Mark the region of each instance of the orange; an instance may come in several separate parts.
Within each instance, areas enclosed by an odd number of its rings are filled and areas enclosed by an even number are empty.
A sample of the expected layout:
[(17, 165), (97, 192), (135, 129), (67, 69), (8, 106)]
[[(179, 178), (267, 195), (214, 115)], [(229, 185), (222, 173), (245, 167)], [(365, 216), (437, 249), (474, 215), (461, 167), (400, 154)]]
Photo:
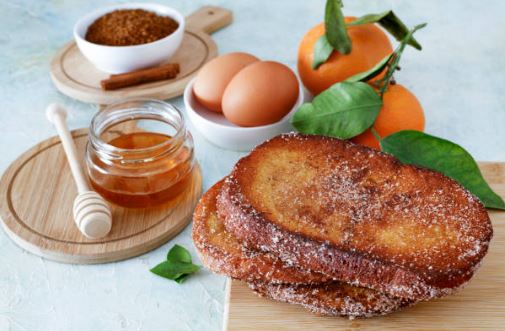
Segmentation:
[[(380, 28), (373, 24), (366, 24), (348, 28), (348, 34), (352, 43), (352, 49), (349, 54), (344, 55), (334, 51), (327, 61), (314, 70), (312, 68), (314, 43), (325, 33), (325, 28), (323, 22), (308, 31), (301, 41), (298, 52), (298, 71), (301, 79), (306, 88), (314, 95), (317, 95), (335, 83), (342, 81), (354, 75), (370, 69), (386, 56), (393, 51), (392, 46), (387, 36)], [(346, 17), (344, 21), (349, 22), (355, 20), (355, 17)]]
[[(381, 138), (402, 130), (414, 130), (423, 131), (425, 126), (425, 119), (422, 107), (415, 95), (401, 85), (397, 84), (389, 86), (383, 97), (383, 105), (373, 126)], [(354, 142), (374, 148), (380, 149), (379, 143), (372, 133), (370, 129), (352, 139)]]

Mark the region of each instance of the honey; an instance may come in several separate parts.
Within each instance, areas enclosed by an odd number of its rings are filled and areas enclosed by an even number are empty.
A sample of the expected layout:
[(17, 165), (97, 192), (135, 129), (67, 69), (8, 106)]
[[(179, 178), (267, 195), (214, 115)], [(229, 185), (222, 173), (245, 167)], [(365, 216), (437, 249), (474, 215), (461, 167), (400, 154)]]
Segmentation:
[[(190, 181), (192, 164), (189, 152), (186, 148), (182, 148), (177, 154), (169, 158), (160, 158), (152, 161), (149, 166), (153, 174), (146, 174), (146, 163), (134, 163), (122, 166), (120, 160), (113, 160), (111, 165), (103, 164), (103, 169), (110, 173), (106, 175), (97, 175), (90, 180), (93, 189), (106, 199), (118, 205), (135, 208), (151, 207), (170, 200), (176, 197), (185, 190)], [(121, 149), (134, 150), (141, 150), (159, 145), (173, 138), (159, 133), (143, 132), (129, 133), (110, 140), (108, 144)], [(116, 174), (111, 170), (116, 167), (121, 167), (124, 173)], [(149, 157), (148, 152), (143, 157)]]
[[(150, 105), (145, 107), (137, 106), (129, 112), (120, 112), (109, 121), (105, 120), (112, 114), (102, 114), (97, 122), (104, 122), (103, 126), (97, 125), (90, 128), (90, 140), (87, 151), (87, 162), (89, 178), (93, 189), (107, 200), (121, 206), (131, 208), (147, 208), (171, 202), (183, 193), (191, 182), (194, 162), (192, 137), (183, 126), (182, 116), (174, 107), (170, 106), (170, 116), (155, 118), (160, 115), (160, 110), (152, 107), (154, 103), (159, 108), (159, 103), (151, 100)], [(151, 131), (145, 128), (153, 125), (145, 125), (147, 121), (162, 121), (172, 129)], [(139, 112), (139, 107), (144, 110), (136, 117)], [(161, 106), (169, 105), (162, 102)]]

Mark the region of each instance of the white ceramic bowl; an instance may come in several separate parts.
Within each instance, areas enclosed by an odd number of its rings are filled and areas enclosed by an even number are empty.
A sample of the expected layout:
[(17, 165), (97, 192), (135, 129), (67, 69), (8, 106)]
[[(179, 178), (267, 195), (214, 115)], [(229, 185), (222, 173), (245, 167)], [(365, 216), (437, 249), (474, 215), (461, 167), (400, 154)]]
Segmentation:
[(193, 92), (194, 78), (186, 87), (184, 93), (184, 100), (186, 111), (190, 120), (197, 130), (208, 140), (212, 143), (225, 149), (240, 151), (249, 151), (257, 145), (279, 134), (292, 131), (293, 129), (289, 121), (304, 100), (304, 94), (300, 84), (299, 97), (295, 104), (288, 114), (279, 121), (273, 124), (255, 127), (240, 127), (233, 124), (226, 119), (223, 114), (217, 113), (209, 110), (199, 103), (195, 98)]
[[(176, 10), (166, 6), (157, 4), (141, 3), (126, 3), (102, 8), (88, 14), (82, 18), (75, 24), (73, 34), (76, 42), (82, 54), (100, 70), (113, 74), (122, 73), (157, 65), (169, 59), (178, 49), (183, 39), (185, 23), (184, 17)], [(168, 16), (178, 22), (179, 26), (176, 31), (166, 37), (151, 43), (129, 46), (110, 46), (95, 44), (85, 40), (85, 35), (89, 26), (98, 18), (105, 14), (120, 9), (142, 9), (156, 13), (160, 15)]]

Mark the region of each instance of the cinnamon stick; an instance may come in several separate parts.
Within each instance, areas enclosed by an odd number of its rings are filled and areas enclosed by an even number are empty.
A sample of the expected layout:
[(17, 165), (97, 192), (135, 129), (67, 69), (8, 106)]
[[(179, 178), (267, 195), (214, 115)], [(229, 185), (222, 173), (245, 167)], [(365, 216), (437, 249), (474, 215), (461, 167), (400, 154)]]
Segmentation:
[(175, 78), (179, 72), (180, 68), (178, 63), (169, 63), (162, 66), (139, 70), (127, 73), (112, 75), (107, 79), (100, 81), (103, 90), (114, 90), (125, 87), (137, 85), (145, 83)]

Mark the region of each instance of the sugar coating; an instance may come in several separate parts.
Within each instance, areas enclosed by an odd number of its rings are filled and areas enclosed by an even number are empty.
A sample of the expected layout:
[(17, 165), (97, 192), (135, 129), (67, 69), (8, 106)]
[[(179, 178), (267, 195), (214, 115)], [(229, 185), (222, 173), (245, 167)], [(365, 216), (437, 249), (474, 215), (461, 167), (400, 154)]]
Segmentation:
[(414, 299), (427, 299), (451, 293), (466, 283), (476, 270), (487, 251), (492, 234), (492, 227), (486, 211), (478, 199), (454, 181), (436, 172), (407, 165), (402, 165), (394, 158), (381, 152), (332, 138), (309, 136), (291, 133), (279, 136), (259, 146), (247, 157), (241, 160), (227, 179), (218, 200), (218, 211), (225, 219), (226, 228), (250, 247), (275, 254), (288, 265), (300, 266), (320, 272), (355, 285), (369, 287), (396, 296)]
[(218, 217), (216, 209), (216, 199), (223, 182), (219, 182), (210, 189), (203, 196), (195, 209), (192, 236), (200, 256), (205, 265), (211, 270), (217, 273), (224, 274), (233, 278), (248, 281), (258, 281), (276, 283), (286, 283), (297, 284), (320, 283), (330, 281), (331, 277), (305, 269), (287, 265), (273, 254), (255, 251), (246, 248), (230, 233), (225, 230), (223, 221)]
[(312, 312), (318, 315), (329, 316), (346, 316), (350, 319), (358, 317), (369, 317), (385, 315), (414, 304), (414, 302), (386, 296), (378, 292), (368, 291), (362, 288), (354, 287), (337, 283), (331, 283), (320, 286), (295, 285), (287, 284), (273, 284), (257, 282), (252, 282), (248, 284), (250, 288), (260, 296), (267, 297), (277, 301), (300, 305)]
[(250, 286), (262, 284), (263, 292), (258, 287), (254, 290), (277, 300), (301, 304), (311, 311), (322, 314), (338, 316), (367, 317), (386, 314), (397, 310), (414, 302), (391, 297), (370, 289), (354, 287), (334, 280), (329, 277), (285, 264), (273, 254), (248, 249), (222, 227), (223, 221), (218, 217), (215, 205), (217, 196), (222, 185), (220, 181), (204, 195), (195, 210), (192, 235), (198, 253), (205, 266), (214, 272), (249, 282)]

